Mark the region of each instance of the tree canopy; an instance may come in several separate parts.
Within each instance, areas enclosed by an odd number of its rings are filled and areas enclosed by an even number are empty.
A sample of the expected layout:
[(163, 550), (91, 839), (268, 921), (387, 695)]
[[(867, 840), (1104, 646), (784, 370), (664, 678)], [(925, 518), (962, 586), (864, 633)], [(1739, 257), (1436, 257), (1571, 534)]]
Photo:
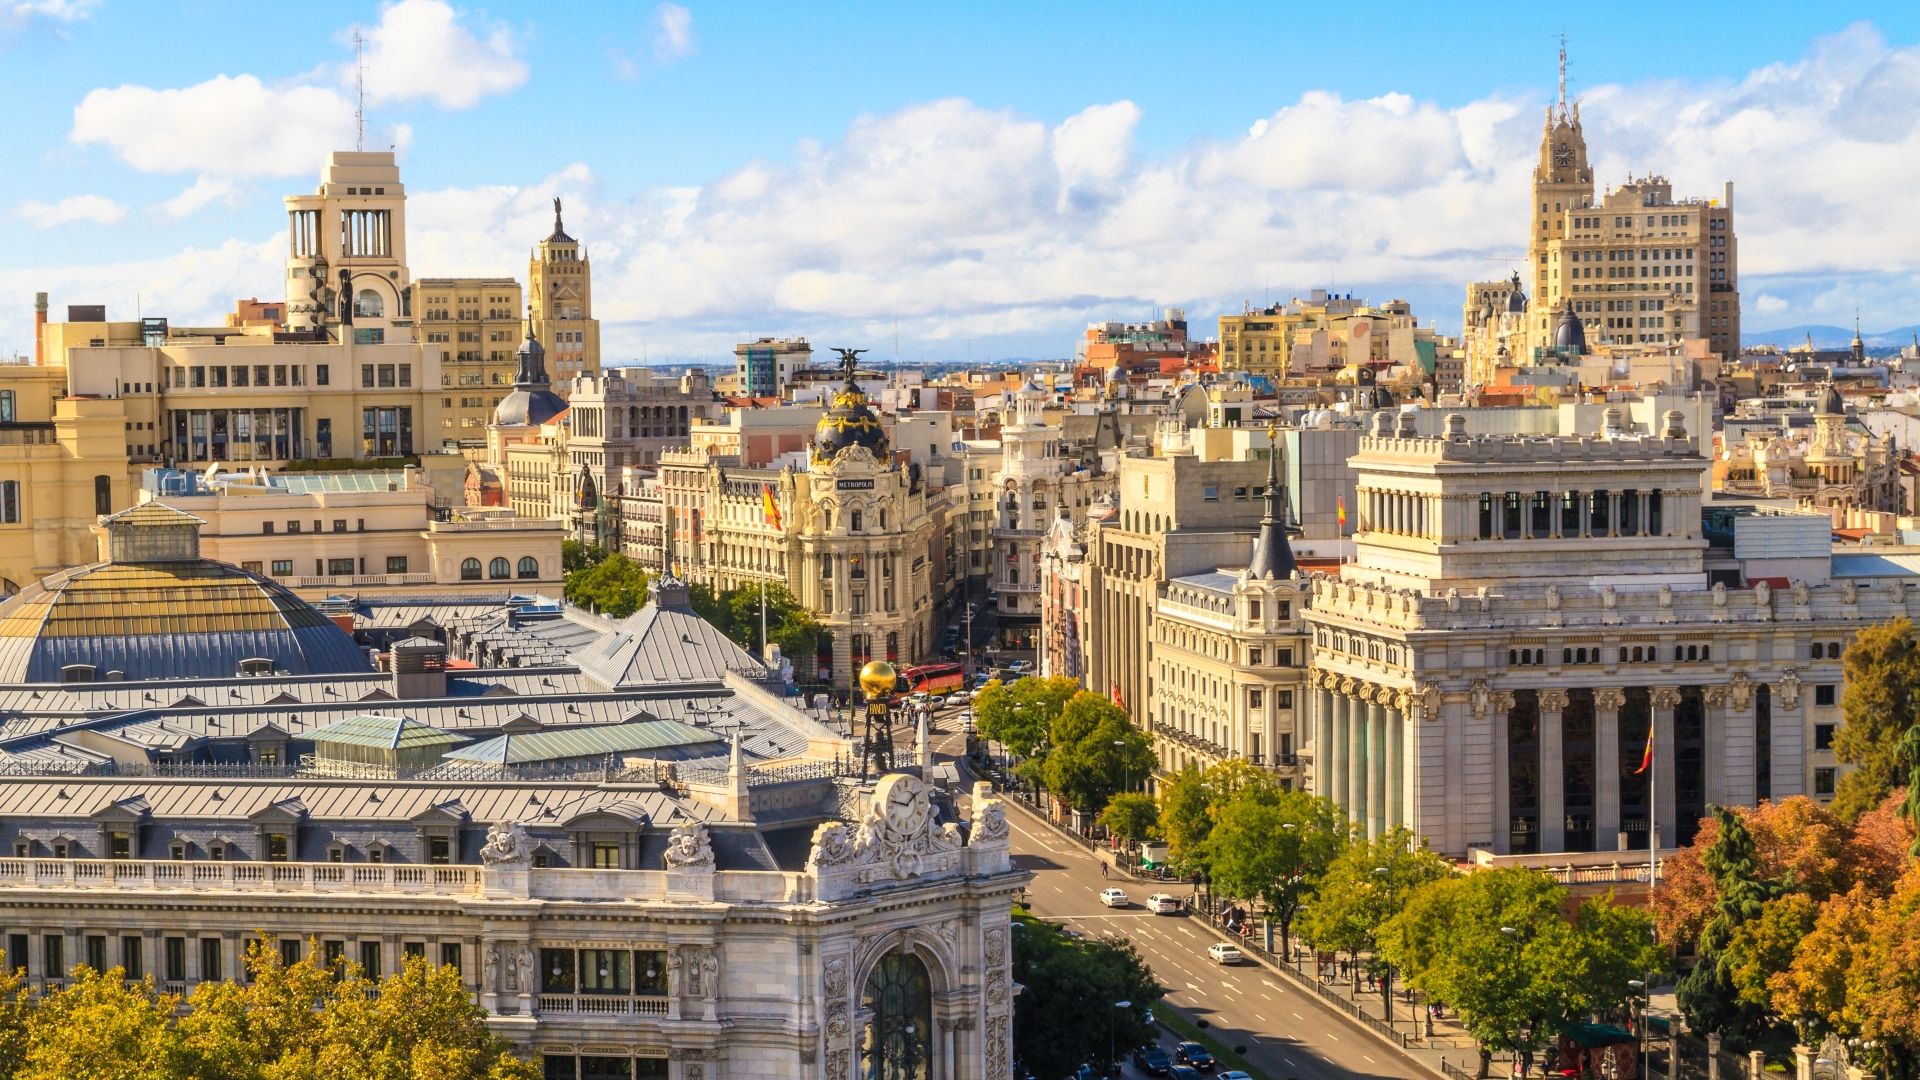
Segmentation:
[(1301, 934), (1319, 949), (1355, 953), (1376, 951), (1378, 929), (1407, 905), (1410, 895), (1426, 884), (1454, 876), (1446, 863), (1422, 843), (1416, 847), (1412, 833), (1403, 827), (1382, 834), (1371, 843), (1358, 840), (1346, 845), (1331, 861), (1300, 916)]
[[(1077, 940), (1063, 935), (1058, 925), (1024, 916), (1016, 918), (1013, 945), (1013, 977), (1022, 987), (1014, 1012), (1014, 1049), (1025, 1070), (1039, 1076), (1067, 1076), (1081, 1064), (1096, 1064), (1107, 1058), (1110, 1048), (1123, 1054), (1157, 1036), (1145, 1013), (1166, 994), (1132, 944), (1120, 936)], [(1123, 1001), (1129, 1003), (1123, 1010), (1114, 1004)]]
[(1272, 786), (1271, 775), (1244, 761), (1230, 758), (1203, 770), (1191, 765), (1163, 779), (1160, 784), (1160, 813), (1162, 833), (1168, 841), (1169, 861), (1187, 871), (1207, 869), (1206, 840), (1212, 831), (1218, 813), (1237, 791), (1249, 785)]
[(125, 1077), (160, 1080), (182, 1077), (217, 1077), (221, 1080), (312, 1080), (349, 1075), (377, 1080), (537, 1080), (539, 1069), (513, 1056), (508, 1043), (488, 1030), (485, 1013), (471, 998), (456, 970), (409, 957), (401, 971), (375, 983), (351, 966), (337, 973), (312, 956), (287, 966), (269, 942), (251, 942), (245, 960), (253, 980), (245, 984), (211, 981), (199, 984), (179, 1016), (180, 996), (159, 991), (153, 979), (127, 980), (119, 968), (102, 973), (78, 966), (67, 986), (36, 997), (26, 996), (12, 972), (0, 978), (0, 1077), (9, 1080), (67, 1080), (74, 1077)]
[(1151, 796), (1138, 792), (1123, 792), (1112, 797), (1100, 814), (1098, 821), (1114, 835), (1126, 840), (1136, 842), (1152, 838), (1158, 831), (1158, 808)]
[(988, 682), (973, 701), (976, 729), (982, 737), (1000, 742), (1019, 757), (1033, 757), (1047, 739), (1054, 721), (1073, 697), (1082, 691), (1078, 681), (1066, 676), (1037, 677), (1029, 676), (1004, 685), (997, 680)]
[(562, 540), (563, 572), (568, 574), (594, 566), (608, 558), (612, 552), (604, 548), (575, 539), (569, 538)]
[(649, 577), (638, 563), (623, 554), (612, 553), (595, 562), (568, 573), (565, 579), (563, 592), (566, 599), (577, 606), (586, 607), (611, 618), (623, 618), (630, 615), (645, 603), (648, 593)]
[(1760, 918), (1765, 905), (1788, 889), (1790, 881), (1762, 876), (1757, 846), (1742, 817), (1726, 807), (1715, 807), (1716, 837), (1703, 854), (1703, 864), (1714, 883), (1717, 896), (1712, 910), (1698, 938), (1697, 962), (1677, 986), (1677, 1001), (1694, 1030), (1717, 1032), (1729, 1037), (1736, 1050), (1761, 1036), (1767, 1021), (1763, 1010), (1744, 999), (1734, 981), (1735, 965), (1727, 950), (1738, 927)]
[(1841, 700), (1845, 721), (1837, 732), (1833, 747), (1837, 760), (1855, 766), (1842, 775), (1836, 787), (1832, 810), (1843, 820), (1852, 821), (1884, 800), (1896, 787), (1909, 782), (1898, 751), (1902, 737), (1920, 721), (1920, 644), (1911, 620), (1900, 618), (1859, 631), (1845, 650), (1843, 661), (1845, 689)]
[(1345, 819), (1326, 799), (1268, 784), (1249, 784), (1235, 791), (1220, 808), (1204, 845), (1212, 889), (1236, 898), (1260, 901), (1268, 917), (1280, 925), (1284, 951), (1290, 951), (1292, 926), (1304, 897), (1317, 889), (1334, 860), (1348, 840)]
[[(689, 599), (696, 613), (752, 655), (761, 656), (761, 615), (762, 587), (756, 583), (717, 593), (703, 584), (689, 588)], [(816, 654), (820, 627), (812, 611), (799, 602), (783, 584), (768, 583), (765, 587), (767, 641), (778, 646), (786, 660), (797, 662)]]
[(1043, 774), (1047, 786), (1068, 804), (1086, 813), (1100, 813), (1113, 795), (1145, 781), (1156, 762), (1151, 737), (1133, 724), (1124, 710), (1104, 696), (1090, 691), (1079, 691), (1067, 703), (1051, 725)]

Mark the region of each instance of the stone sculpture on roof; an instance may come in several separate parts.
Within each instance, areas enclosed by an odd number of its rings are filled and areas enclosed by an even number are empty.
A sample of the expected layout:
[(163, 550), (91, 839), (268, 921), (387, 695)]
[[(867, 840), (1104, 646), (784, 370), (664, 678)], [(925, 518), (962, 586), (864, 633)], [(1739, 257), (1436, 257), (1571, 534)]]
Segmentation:
[(952, 868), (952, 855), (964, 847), (962, 834), (958, 824), (937, 822), (929, 786), (919, 778), (908, 774), (891, 774), (879, 780), (863, 818), (857, 825), (826, 823), (816, 829), (808, 865), (809, 872), (842, 870), (852, 872), (863, 884), (884, 875), (897, 880)]
[(506, 864), (521, 864), (530, 862), (532, 855), (532, 842), (524, 825), (518, 821), (495, 823), (489, 830), (479, 854), (484, 865), (491, 866)]
[(715, 857), (707, 827), (702, 822), (690, 821), (676, 827), (671, 834), (664, 856), (665, 867), (669, 870), (711, 870), (715, 864)]

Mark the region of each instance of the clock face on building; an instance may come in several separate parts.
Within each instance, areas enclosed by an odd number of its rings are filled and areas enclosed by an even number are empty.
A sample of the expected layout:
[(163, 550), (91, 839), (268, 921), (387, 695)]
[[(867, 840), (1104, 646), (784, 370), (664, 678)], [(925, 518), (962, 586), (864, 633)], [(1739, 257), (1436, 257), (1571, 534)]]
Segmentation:
[(1555, 145), (1553, 153), (1554, 164), (1558, 166), (1571, 166), (1574, 162), (1574, 155), (1572, 147), (1567, 142), (1561, 142)]

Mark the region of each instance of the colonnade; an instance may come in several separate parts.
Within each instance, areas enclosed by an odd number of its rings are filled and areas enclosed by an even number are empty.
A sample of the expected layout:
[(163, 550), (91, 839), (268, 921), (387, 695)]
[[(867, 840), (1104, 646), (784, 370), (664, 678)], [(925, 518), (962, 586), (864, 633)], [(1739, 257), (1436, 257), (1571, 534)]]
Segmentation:
[(1312, 683), (1316, 699), (1316, 773), (1323, 778), (1319, 792), (1343, 809), (1369, 840), (1411, 822), (1408, 813), (1407, 740), (1405, 730), (1411, 701), (1409, 692), (1321, 672)]

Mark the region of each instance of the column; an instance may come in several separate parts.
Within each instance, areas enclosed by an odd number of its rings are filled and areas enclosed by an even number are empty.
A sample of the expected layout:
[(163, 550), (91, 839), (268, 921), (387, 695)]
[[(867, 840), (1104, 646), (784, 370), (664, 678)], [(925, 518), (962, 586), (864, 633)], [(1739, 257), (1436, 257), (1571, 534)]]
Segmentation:
[(1327, 757), (1328, 794), (1335, 806), (1345, 809), (1351, 796), (1350, 775), (1350, 720), (1348, 700), (1330, 683), (1327, 693), (1332, 721), (1331, 739), (1324, 751)]
[(1719, 768), (1719, 789), (1723, 802), (1730, 805), (1751, 805), (1756, 798), (1757, 723), (1751, 684), (1744, 673), (1736, 672), (1726, 689), (1726, 713), (1721, 726), (1723, 745), (1714, 752)]
[(1488, 694), (1486, 722), (1492, 757), (1492, 811), (1491, 836), (1492, 850), (1499, 855), (1511, 854), (1512, 829), (1510, 787), (1510, 729), (1513, 700), (1510, 692), (1501, 691)]
[(1332, 781), (1334, 764), (1333, 729), (1333, 696), (1330, 690), (1318, 684), (1317, 680), (1314, 688), (1315, 726), (1313, 753), (1315, 783), (1314, 794), (1323, 798), (1329, 798), (1333, 790)]
[(1802, 685), (1795, 671), (1787, 670), (1773, 688), (1770, 725), (1771, 798), (1776, 801), (1806, 793), (1805, 730), (1801, 697)]
[(1385, 712), (1387, 776), (1385, 788), (1386, 798), (1385, 828), (1390, 831), (1405, 824), (1404, 792), (1406, 771), (1405, 714), (1402, 710), (1382, 707)]
[(1705, 687), (1702, 696), (1703, 713), (1702, 776), (1704, 802), (1708, 807), (1725, 804), (1725, 753), (1727, 688), (1720, 686)]
[(1385, 708), (1378, 703), (1370, 701), (1366, 704), (1368, 771), (1368, 797), (1366, 811), (1369, 839), (1375, 839), (1384, 831), (1387, 799), (1386, 768), (1387, 757), (1385, 743), (1386, 727)]
[(1569, 700), (1565, 690), (1544, 690), (1539, 692), (1539, 774), (1538, 797), (1540, 813), (1540, 851), (1545, 854), (1565, 850), (1565, 816), (1563, 738), (1563, 713)]
[(1624, 704), (1624, 694), (1619, 688), (1600, 688), (1595, 690), (1596, 750), (1595, 763), (1595, 812), (1596, 850), (1617, 850), (1620, 820), (1619, 711)]
[(1367, 812), (1367, 750), (1366, 735), (1367, 727), (1361, 703), (1351, 695), (1349, 684), (1343, 682), (1342, 687), (1348, 721), (1348, 797), (1343, 805), (1350, 818), (1357, 824), (1364, 826)]
[(1677, 845), (1675, 746), (1674, 711), (1680, 700), (1678, 688), (1658, 687), (1650, 694), (1655, 732), (1654, 761), (1655, 819), (1658, 825), (1660, 848), (1671, 848)]

